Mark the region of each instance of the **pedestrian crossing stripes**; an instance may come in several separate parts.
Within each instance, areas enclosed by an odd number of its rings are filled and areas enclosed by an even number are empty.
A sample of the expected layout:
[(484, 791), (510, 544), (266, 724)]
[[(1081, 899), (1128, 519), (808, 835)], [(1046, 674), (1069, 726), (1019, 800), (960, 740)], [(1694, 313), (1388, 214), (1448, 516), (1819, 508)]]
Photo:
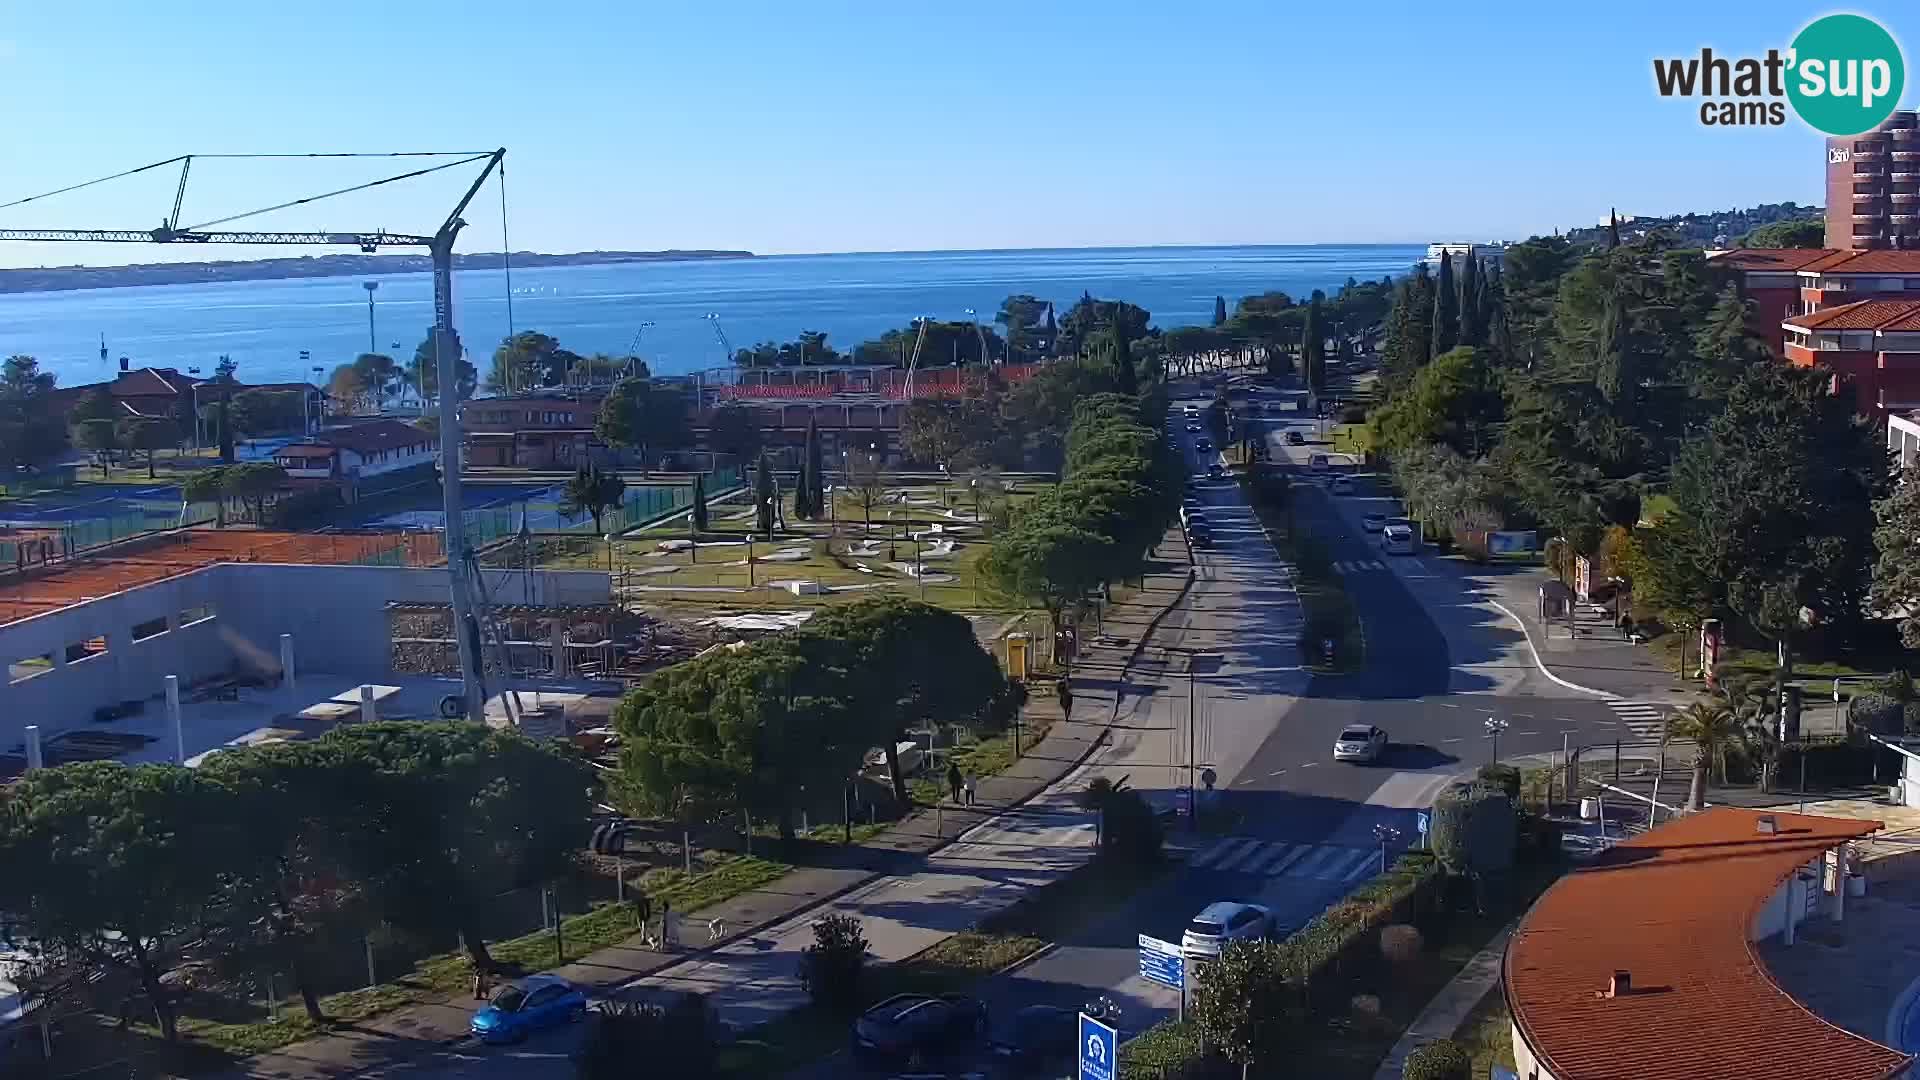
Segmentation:
[(1615, 714), (1619, 721), (1638, 738), (1655, 743), (1660, 739), (1662, 726), (1662, 709), (1649, 703), (1620, 699), (1608, 699), (1605, 703)]
[(1381, 571), (1389, 569), (1385, 563), (1376, 559), (1366, 560), (1340, 560), (1333, 564), (1335, 571), (1341, 574)]
[(1378, 869), (1379, 849), (1230, 837), (1215, 842), (1199, 852), (1189, 862), (1189, 867), (1250, 874), (1261, 877), (1292, 877), (1334, 882), (1352, 882), (1372, 875)]

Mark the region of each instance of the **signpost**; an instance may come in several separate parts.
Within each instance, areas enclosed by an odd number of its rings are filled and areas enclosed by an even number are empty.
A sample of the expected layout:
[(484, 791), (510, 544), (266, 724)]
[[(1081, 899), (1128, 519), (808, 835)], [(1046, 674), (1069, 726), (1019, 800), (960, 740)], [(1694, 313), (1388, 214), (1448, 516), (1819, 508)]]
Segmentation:
[(1430, 814), (1426, 811), (1419, 811), (1416, 816), (1416, 828), (1421, 840), (1422, 849), (1426, 849), (1430, 828)]
[(1184, 1020), (1185, 991), (1184, 978), (1184, 958), (1178, 945), (1140, 933), (1138, 937), (1139, 976), (1145, 980), (1181, 991), (1180, 1019)]
[(1077, 1080), (1115, 1080), (1117, 1073), (1117, 1054), (1118, 1042), (1116, 1029), (1086, 1014), (1080, 1013), (1076, 1044)]

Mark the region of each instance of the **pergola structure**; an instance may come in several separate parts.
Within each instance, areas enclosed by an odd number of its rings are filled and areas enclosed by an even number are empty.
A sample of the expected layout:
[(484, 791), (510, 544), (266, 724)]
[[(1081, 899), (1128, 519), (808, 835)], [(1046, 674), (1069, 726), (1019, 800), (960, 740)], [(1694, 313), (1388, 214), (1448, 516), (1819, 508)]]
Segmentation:
[[(613, 620), (617, 609), (609, 605), (564, 606), (496, 605), (490, 609), (492, 624), (486, 633), (503, 648), (483, 651), (489, 674), (513, 678), (585, 679), (606, 677), (614, 665)], [(440, 603), (394, 602), (387, 605), (393, 671), (414, 674), (452, 675), (460, 671), (451, 605)]]

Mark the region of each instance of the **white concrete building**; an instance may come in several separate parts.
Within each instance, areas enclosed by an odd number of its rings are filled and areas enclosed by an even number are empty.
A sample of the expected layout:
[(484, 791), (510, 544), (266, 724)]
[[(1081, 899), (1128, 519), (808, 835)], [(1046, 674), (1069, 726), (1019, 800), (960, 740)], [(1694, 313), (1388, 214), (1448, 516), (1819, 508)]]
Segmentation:
[(1889, 449), (1895, 456), (1894, 467), (1902, 472), (1920, 460), (1920, 410), (1904, 414), (1894, 413), (1888, 415), (1887, 444)]
[(273, 459), (298, 486), (312, 486), (315, 481), (339, 485), (349, 502), (363, 483), (372, 478), (431, 465), (437, 458), (437, 439), (426, 430), (398, 420), (382, 419), (322, 431), (306, 440), (280, 448)]

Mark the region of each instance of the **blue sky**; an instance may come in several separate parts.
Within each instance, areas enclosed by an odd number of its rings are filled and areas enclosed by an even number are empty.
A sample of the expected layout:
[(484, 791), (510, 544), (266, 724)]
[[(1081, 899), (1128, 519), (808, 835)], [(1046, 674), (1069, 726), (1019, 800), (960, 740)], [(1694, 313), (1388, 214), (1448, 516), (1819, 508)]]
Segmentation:
[[(726, 247), (766, 252), (1514, 238), (1624, 213), (1723, 208), (1781, 199), (1820, 202), (1820, 139), (1806, 127), (1716, 130), (1699, 125), (1694, 105), (1655, 97), (1650, 59), (1714, 48), (1741, 56), (1784, 44), (1821, 7), (1759, 3), (1462, 4), (1092, 3), (798, 3), (402, 2), (114, 4), (0, 1), (0, 85), (7, 86), (0, 201), (186, 152), (508, 148), (511, 239), (515, 249)], [(380, 175), (387, 164), (206, 162), (196, 164), (185, 215), (189, 224)], [(446, 177), (259, 219), (257, 225), (431, 231), (450, 205), (458, 179)], [(175, 175), (168, 171), (0, 213), (0, 225), (151, 226), (170, 208)], [(0, 266), (239, 256), (264, 252), (0, 244)], [(499, 195), (490, 188), (472, 212), (463, 250), (499, 248)], [(1854, 8), (1889, 25), (1920, 64), (1898, 4)]]

